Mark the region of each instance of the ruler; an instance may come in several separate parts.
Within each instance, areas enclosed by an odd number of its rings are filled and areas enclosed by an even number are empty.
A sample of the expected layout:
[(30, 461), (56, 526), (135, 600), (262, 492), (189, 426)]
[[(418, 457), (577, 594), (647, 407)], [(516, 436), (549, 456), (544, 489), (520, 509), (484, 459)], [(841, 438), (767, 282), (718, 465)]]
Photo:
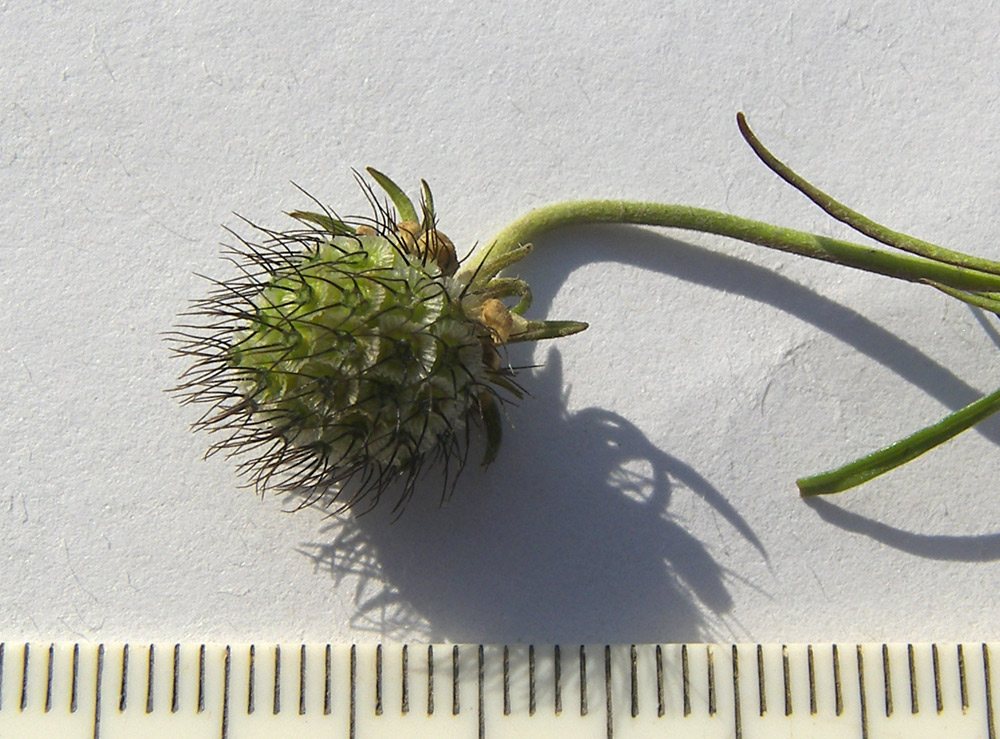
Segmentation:
[(0, 647), (0, 738), (242, 738), (246, 737), (405, 738), (565, 737), (602, 739), (652, 737), (865, 737), (981, 737), (995, 739), (996, 644), (671, 644), (556, 646), (513, 645), (171, 644), (1, 642)]

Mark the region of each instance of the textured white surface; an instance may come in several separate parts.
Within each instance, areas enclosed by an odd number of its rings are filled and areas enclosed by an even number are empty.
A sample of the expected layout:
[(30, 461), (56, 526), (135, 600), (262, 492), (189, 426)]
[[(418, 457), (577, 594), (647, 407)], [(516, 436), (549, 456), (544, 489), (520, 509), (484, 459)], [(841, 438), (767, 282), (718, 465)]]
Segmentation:
[(758, 164), (737, 135), (733, 114), (741, 108), (767, 145), (818, 185), (888, 225), (964, 250), (998, 258), (1000, 15), (972, 2), (878, 3), (531, 2), (483, 13), (463, 3), (366, 3), (209, 4), (135, 2), (116, 10), (101, 3), (0, 4), (0, 285), (0, 378), (6, 391), (0, 423), (0, 618), (4, 638), (541, 641), (565, 643), (700, 640), (996, 640), (1000, 547), (996, 420), (860, 491), (808, 506), (797, 497), (792, 480), (877, 448), (995, 387), (996, 324), (931, 291), (703, 236), (616, 228), (564, 231), (544, 240), (522, 271), (537, 295), (534, 316), (590, 320), (590, 331), (535, 351), (544, 367), (523, 380), (535, 397), (516, 409), (498, 462), (465, 475), (451, 504), (439, 511), (433, 480), (397, 524), (381, 511), (356, 521), (282, 512), (283, 502), (242, 490), (230, 462), (200, 459), (208, 440), (186, 430), (198, 414), (164, 394), (180, 370), (159, 336), (206, 286), (191, 273), (225, 274), (216, 245), (237, 212), (274, 227), (304, 201), (289, 179), (344, 211), (364, 207), (348, 168), (376, 165), (410, 188), (423, 176), (433, 184), (444, 231), (469, 246), (532, 206), (567, 198), (626, 197), (686, 202), (825, 233), (846, 233)]

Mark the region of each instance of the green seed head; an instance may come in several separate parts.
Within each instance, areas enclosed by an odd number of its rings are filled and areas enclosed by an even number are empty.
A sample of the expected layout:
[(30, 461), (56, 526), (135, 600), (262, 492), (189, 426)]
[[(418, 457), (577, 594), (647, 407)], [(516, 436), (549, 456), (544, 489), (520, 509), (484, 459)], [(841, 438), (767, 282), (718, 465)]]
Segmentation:
[[(510, 312), (493, 297), (454, 278), (458, 264), (451, 241), (436, 229), (427, 186), (421, 224), (407, 198), (400, 214), (375, 200), (375, 218), (342, 220), (327, 213), (291, 213), (306, 228), (282, 233), (259, 229), (266, 237), (261, 244), (244, 240), (229, 253), (242, 276), (220, 284), (188, 314), (197, 318), (172, 336), (177, 353), (196, 360), (177, 389), (186, 402), (208, 403), (210, 408), (195, 426), (225, 435), (209, 449), (242, 456), (241, 466), (258, 488), (302, 494), (305, 504), (337, 501), (346, 508), (365, 498), (372, 506), (390, 485), (401, 481), (399, 504), (408, 498), (426, 462), (443, 464), (444, 492), (448, 493), (467, 456), (470, 420), (486, 425), (490, 460), (499, 444), (500, 423), (495, 398), (499, 386), (518, 395), (511, 368), (503, 368), (497, 348), (508, 336), (496, 317)], [(406, 196), (386, 188), (397, 203)]]
[[(341, 219), (328, 211), (290, 213), (301, 224), (298, 230), (279, 232), (257, 228), (265, 236), (260, 244), (245, 240), (228, 254), (241, 273), (238, 278), (221, 283), (188, 314), (195, 319), (170, 336), (179, 355), (195, 360), (176, 389), (185, 401), (210, 405), (195, 427), (223, 434), (208, 450), (241, 457), (240, 466), (259, 490), (269, 488), (302, 496), (303, 504), (374, 505), (389, 487), (399, 482), (397, 507), (408, 499), (425, 464), (434, 462), (442, 468), (446, 496), (466, 462), (471, 422), (486, 429), (485, 464), (494, 458), (501, 439), (500, 392), (521, 398), (513, 370), (502, 361), (501, 350), (505, 343), (566, 335), (586, 328), (581, 323), (527, 321), (519, 315), (530, 305), (530, 291), (522, 280), (497, 277), (498, 268), (477, 270), (465, 277), (455, 275), (459, 265), (452, 242), (437, 229), (430, 190), (424, 182), (420, 217), (408, 197), (385, 174), (368, 170), (396, 207), (379, 202), (371, 188), (361, 181), (374, 207), (374, 218)], [(502, 300), (518, 298), (512, 310)]]
[(255, 299), (245, 328), (237, 333), (227, 355), (232, 372), (239, 375), (256, 417), (280, 433), (283, 440), (299, 448), (309, 448), (341, 469), (360, 457), (368, 466), (407, 469), (463, 430), (466, 416), (489, 381), (483, 362), (484, 328), (465, 314), (459, 284), (442, 273), (436, 264), (402, 252), (383, 235), (338, 236), (319, 242), (299, 263), (275, 271)]

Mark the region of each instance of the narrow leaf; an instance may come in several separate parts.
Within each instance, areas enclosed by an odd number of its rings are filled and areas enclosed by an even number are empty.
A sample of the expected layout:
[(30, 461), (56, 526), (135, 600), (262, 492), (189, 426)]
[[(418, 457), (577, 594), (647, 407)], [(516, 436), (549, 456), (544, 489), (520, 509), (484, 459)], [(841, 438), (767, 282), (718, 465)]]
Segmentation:
[(335, 218), (330, 215), (312, 212), (300, 211), (294, 211), (287, 214), (291, 217), (301, 222), (314, 225), (334, 235), (353, 235), (355, 232), (354, 228)]
[(423, 229), (426, 231), (434, 227), (435, 219), (435, 211), (433, 197), (429, 185), (425, 180), (421, 179), (422, 197), (422, 203), (424, 214), (424, 219), (422, 225)]
[(525, 330), (511, 335), (507, 343), (523, 342), (565, 337), (581, 332), (589, 327), (587, 323), (575, 321), (527, 321)]
[(412, 202), (399, 186), (386, 175), (371, 167), (367, 167), (367, 171), (372, 178), (378, 183), (387, 194), (393, 203), (398, 213), (400, 222), (419, 222), (417, 214)]
[(486, 448), (482, 462), (483, 466), (487, 466), (493, 462), (498, 454), (502, 439), (502, 420), (497, 402), (492, 395), (485, 393), (480, 398), (481, 411), (486, 433)]

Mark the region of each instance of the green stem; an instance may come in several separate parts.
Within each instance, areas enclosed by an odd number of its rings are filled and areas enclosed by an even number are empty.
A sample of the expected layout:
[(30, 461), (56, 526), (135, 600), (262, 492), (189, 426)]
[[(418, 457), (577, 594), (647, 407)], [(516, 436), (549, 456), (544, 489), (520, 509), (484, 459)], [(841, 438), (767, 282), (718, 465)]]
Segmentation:
[(906, 463), (971, 427), (996, 412), (1000, 410), (1000, 389), (947, 416), (941, 421), (925, 428), (902, 440), (835, 470), (799, 479), (797, 483), (802, 497), (841, 492), (871, 479)]
[[(777, 226), (716, 211), (681, 205), (619, 200), (594, 200), (563, 202), (536, 209), (510, 223), (455, 276), (474, 290), (482, 291), (498, 273), (530, 253), (530, 242), (541, 234), (565, 226), (600, 223), (658, 226), (709, 233), (908, 281), (928, 284), (966, 303), (1000, 314), (1000, 263), (955, 252), (889, 229), (840, 203), (799, 176), (769, 152), (750, 131), (742, 114), (736, 116), (741, 133), (765, 164), (835, 218), (879, 242), (904, 252), (895, 252)], [(803, 496), (841, 492), (900, 466), (1000, 410), (1000, 389), (903, 440), (835, 470), (800, 479), (798, 485)], [(552, 325), (552, 337), (573, 332)]]
[(975, 307), (991, 312), (1000, 316), (1000, 301), (995, 294), (971, 293), (955, 289), (933, 282), (929, 282), (930, 285), (938, 289), (948, 295)]
[(987, 292), (1000, 290), (1000, 276), (969, 267), (963, 267), (913, 255), (893, 252), (778, 226), (720, 212), (681, 205), (619, 200), (584, 200), (559, 203), (538, 208), (513, 221), (462, 268), (457, 278), (484, 284), (509, 262), (508, 254), (522, 247), (541, 234), (564, 226), (599, 223), (628, 224), (665, 227), (710, 233), (913, 282), (932, 282), (958, 290)]
[(872, 239), (893, 247), (937, 261), (956, 265), (994, 274), (1000, 274), (1000, 263), (950, 250), (894, 230), (880, 224), (841, 203), (807, 181), (774, 156), (751, 131), (742, 113), (737, 113), (737, 123), (741, 134), (761, 161), (786, 182), (800, 191), (829, 215)]
[[(966, 302), (989, 309), (997, 307), (995, 299), (982, 293), (996, 293), (1000, 287), (1000, 275), (973, 267), (954, 264), (950, 252), (948, 262), (906, 253), (893, 252), (755, 221), (719, 212), (680, 205), (614, 200), (591, 200), (559, 203), (534, 210), (512, 222), (497, 235), (495, 239), (463, 268), (458, 277), (480, 289), (500, 271), (528, 253), (530, 241), (541, 234), (564, 226), (599, 223), (626, 224), (667, 227), (710, 233), (913, 282), (928, 284)], [(1000, 409), (1000, 395), (998, 391), (901, 441), (838, 469), (798, 480), (802, 496), (839, 492), (862, 483), (897, 467), (958, 434)]]

